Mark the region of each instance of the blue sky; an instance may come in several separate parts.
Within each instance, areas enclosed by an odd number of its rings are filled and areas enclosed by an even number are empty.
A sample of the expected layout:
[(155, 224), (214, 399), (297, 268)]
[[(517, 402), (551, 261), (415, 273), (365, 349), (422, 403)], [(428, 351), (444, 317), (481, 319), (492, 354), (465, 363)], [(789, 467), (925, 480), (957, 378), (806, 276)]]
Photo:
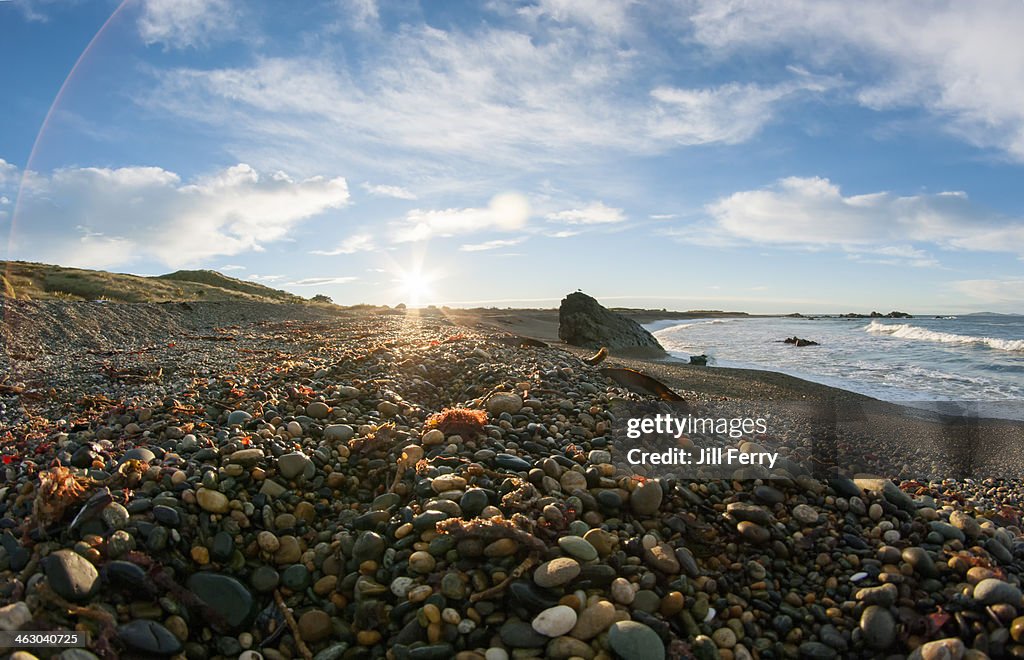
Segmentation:
[(407, 2), (336, 0), (282, 4), (222, 0), (9, 0), (0, 4), (0, 86), (5, 92), (0, 137), (0, 236), (0, 256), (145, 274), (206, 267), (306, 295), (324, 293), (344, 304), (367, 302), (552, 306), (579, 287), (612, 305), (782, 312), (910, 311), (914, 312), (1023, 311), (1024, 289), (1024, 41), (1024, 4), (1017, 0), (976, 3), (797, 0), (755, 4), (738, 0)]

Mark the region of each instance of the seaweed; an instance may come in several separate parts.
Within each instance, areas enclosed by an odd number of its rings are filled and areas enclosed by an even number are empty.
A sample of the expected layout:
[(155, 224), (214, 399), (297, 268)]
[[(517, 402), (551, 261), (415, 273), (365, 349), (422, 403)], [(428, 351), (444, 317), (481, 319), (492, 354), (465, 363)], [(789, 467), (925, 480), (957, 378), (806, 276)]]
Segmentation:
[(483, 428), (488, 422), (488, 416), (485, 411), (463, 408), (446, 408), (442, 412), (433, 414), (427, 421), (425, 426), (429, 429), (438, 429), (447, 435), (457, 434), (471, 440), (482, 432)]

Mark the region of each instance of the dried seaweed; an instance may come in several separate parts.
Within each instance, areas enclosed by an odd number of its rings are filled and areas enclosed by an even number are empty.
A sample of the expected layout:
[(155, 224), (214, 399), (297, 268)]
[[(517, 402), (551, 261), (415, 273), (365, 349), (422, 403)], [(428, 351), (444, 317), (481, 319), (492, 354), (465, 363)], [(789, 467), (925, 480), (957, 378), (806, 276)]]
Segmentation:
[(33, 519), (39, 530), (43, 531), (46, 527), (60, 521), (69, 507), (76, 503), (86, 492), (90, 481), (74, 474), (69, 468), (58, 465), (57, 466), (39, 473), (39, 484), (33, 504)]
[(506, 538), (510, 538), (532, 552), (542, 552), (547, 548), (546, 544), (532, 534), (533, 521), (525, 515), (515, 514), (509, 519), (497, 517), (486, 519), (479, 518), (467, 521), (460, 519), (449, 519), (436, 523), (436, 529), (439, 533), (448, 534), (457, 539), (468, 538), (476, 538), (488, 542)]
[(467, 408), (448, 408), (433, 415), (427, 420), (425, 427), (429, 429), (438, 429), (447, 435), (457, 434), (467, 439), (472, 439), (482, 432), (483, 428), (489, 420), (486, 412)]

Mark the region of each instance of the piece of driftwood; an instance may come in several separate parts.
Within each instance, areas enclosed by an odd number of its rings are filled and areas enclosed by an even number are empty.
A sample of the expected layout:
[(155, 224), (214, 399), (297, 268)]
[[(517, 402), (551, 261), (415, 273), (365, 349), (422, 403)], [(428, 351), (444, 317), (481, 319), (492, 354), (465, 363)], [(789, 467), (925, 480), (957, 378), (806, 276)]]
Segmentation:
[(602, 346), (596, 354), (589, 358), (583, 359), (583, 362), (588, 365), (594, 366), (604, 361), (608, 355), (608, 351), (607, 347)]
[(284, 602), (279, 590), (274, 589), (274, 600), (283, 615), (288, 626), (291, 630), (296, 643), (296, 648), (305, 660), (312, 660), (313, 656), (311, 652), (300, 634), (299, 628), (291, 612)]
[(642, 394), (648, 394), (656, 396), (665, 401), (685, 401), (685, 399), (659, 381), (652, 377), (632, 369), (607, 367), (600, 370), (602, 374), (631, 391)]

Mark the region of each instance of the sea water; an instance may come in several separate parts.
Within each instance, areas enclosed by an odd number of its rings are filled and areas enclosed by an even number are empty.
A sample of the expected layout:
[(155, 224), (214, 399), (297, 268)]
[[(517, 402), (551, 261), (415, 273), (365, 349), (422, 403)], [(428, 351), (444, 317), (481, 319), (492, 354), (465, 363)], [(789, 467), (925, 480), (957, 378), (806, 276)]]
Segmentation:
[[(1024, 418), (1024, 316), (1000, 315), (968, 315), (904, 319), (784, 318), (731, 318), (660, 321), (645, 325), (671, 354), (682, 358), (703, 354), (710, 356), (708, 365), (771, 370), (893, 402), (952, 401), (999, 402), (1000, 417)], [(781, 341), (794, 336), (818, 342), (817, 346), (798, 347)]]

